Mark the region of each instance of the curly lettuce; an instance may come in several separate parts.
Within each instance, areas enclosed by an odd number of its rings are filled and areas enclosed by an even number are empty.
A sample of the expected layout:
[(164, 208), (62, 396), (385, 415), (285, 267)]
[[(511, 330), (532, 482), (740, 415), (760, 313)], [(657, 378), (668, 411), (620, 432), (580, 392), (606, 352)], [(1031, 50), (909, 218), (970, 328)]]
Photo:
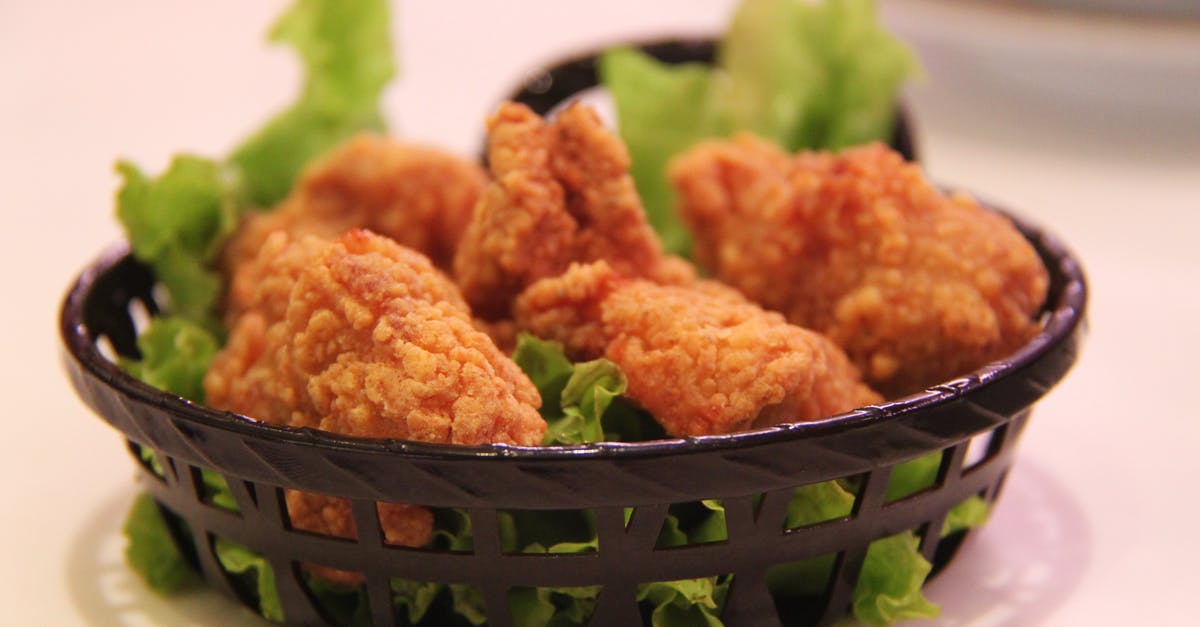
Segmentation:
[(701, 140), (746, 130), (773, 141), (788, 151), (822, 148), (834, 149), (875, 140), (886, 141), (891, 136), (897, 92), (902, 82), (919, 71), (914, 54), (879, 25), (873, 0), (742, 0), (718, 45), (715, 65), (692, 64), (668, 65), (630, 48), (614, 48), (600, 59), (601, 80), (614, 99), (621, 135), (631, 151), (633, 176), (650, 220), (670, 253), (687, 254), (689, 235), (674, 211), (673, 193), (665, 177), (668, 160)]

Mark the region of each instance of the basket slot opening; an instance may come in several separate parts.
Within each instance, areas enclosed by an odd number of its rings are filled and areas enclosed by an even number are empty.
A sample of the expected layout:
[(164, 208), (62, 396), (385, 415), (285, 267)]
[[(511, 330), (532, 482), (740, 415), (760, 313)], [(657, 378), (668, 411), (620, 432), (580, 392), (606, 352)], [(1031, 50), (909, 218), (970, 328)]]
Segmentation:
[(334, 625), (354, 625), (373, 624), (391, 625), (391, 615), (386, 616), (389, 622), (379, 623), (373, 619), (372, 610), (368, 597), (366, 579), (361, 572), (338, 569), (318, 564), (306, 563), (299, 566), (299, 580), (305, 597), (315, 612), (319, 614), (325, 624)]
[(655, 615), (674, 615), (681, 624), (707, 624), (712, 621), (708, 617), (719, 618), (724, 614), (733, 580), (731, 572), (692, 579), (683, 580), (639, 583), (636, 590), (636, 598), (641, 616), (641, 625), (648, 626), (655, 624)]
[(118, 363), (120, 358), (120, 354), (107, 334), (96, 337), (95, 344), (97, 351), (103, 358), (111, 363)]
[(898, 464), (893, 467), (885, 495), (885, 502), (889, 503), (910, 497), (940, 486), (944, 480), (949, 469), (947, 465), (947, 451), (939, 451)]
[(283, 490), (284, 504), (282, 511), (286, 528), (294, 532), (354, 542), (357, 538), (357, 527), (350, 501), (344, 498), (287, 489)]
[(594, 553), (600, 550), (595, 511), (588, 509), (541, 510), (527, 510), (505, 509), (496, 512), (501, 551), (506, 554), (583, 553)]
[(964, 473), (968, 472), (995, 456), (1002, 447), (1008, 427), (1007, 423), (995, 429), (983, 432), (974, 436), (968, 441), (962, 467)]
[[(216, 576), (206, 576), (206, 581), (223, 583), (226, 592), (237, 598), (245, 605), (268, 619), (280, 622), (284, 619), (283, 607), (273, 567), (263, 556), (239, 544), (214, 535), (205, 533), (207, 549), (201, 556), (201, 566), (207, 571), (210, 567)], [(294, 611), (287, 614), (288, 618), (294, 618)]]
[[(797, 530), (833, 522), (847, 520), (853, 515), (861, 499), (862, 488), (866, 483), (866, 474), (797, 487), (786, 492), (786, 499), (778, 498), (773, 495), (764, 500), (764, 507), (769, 504), (772, 512), (780, 509), (780, 500), (787, 503), (778, 519), (782, 519), (782, 529), (786, 532), (793, 532)], [(764, 510), (760, 506), (760, 517)]]
[(386, 579), (386, 588), (373, 589), (373, 581), (369, 580), (367, 585), (371, 598), (363, 600), (359, 612), (371, 612), (373, 627), (388, 625), (408, 626), (416, 624), (466, 626), (474, 623), (463, 617), (468, 617), (477, 623), (487, 622), (485, 595), (478, 586), (466, 583), (443, 584), (439, 582), (394, 578)]
[[(425, 508), (432, 514), (433, 530), (430, 542), (424, 546), (416, 548), (406, 546), (405, 550), (418, 550), (436, 552), (445, 552), (471, 554), (474, 550), (474, 535), (472, 531), (471, 520), (466, 510), (454, 508)], [(385, 538), (385, 545), (389, 547), (397, 547)]]
[(237, 501), (225, 476), (211, 470), (189, 465), (188, 470), (196, 497), (202, 504), (222, 510), (235, 513), (240, 511)]
[(508, 593), (508, 609), (513, 625), (543, 624), (548, 617), (557, 616), (558, 624), (589, 625), (598, 605), (602, 590), (602, 586), (565, 587), (511, 587)]
[(161, 457), (154, 451), (148, 447), (139, 444), (131, 440), (127, 441), (130, 452), (140, 467), (144, 469), (147, 474), (162, 482), (167, 482), (167, 470), (168, 466), (164, 465), (164, 461), (170, 462), (169, 458)]
[(665, 549), (727, 542), (729, 538), (724, 501), (717, 499), (676, 503), (669, 506), (661, 524), (654, 549)]
[(129, 301), (127, 307), (127, 311), (134, 330), (135, 336), (141, 336), (145, 330), (150, 324), (152, 314), (146, 302), (141, 299), (134, 298)]

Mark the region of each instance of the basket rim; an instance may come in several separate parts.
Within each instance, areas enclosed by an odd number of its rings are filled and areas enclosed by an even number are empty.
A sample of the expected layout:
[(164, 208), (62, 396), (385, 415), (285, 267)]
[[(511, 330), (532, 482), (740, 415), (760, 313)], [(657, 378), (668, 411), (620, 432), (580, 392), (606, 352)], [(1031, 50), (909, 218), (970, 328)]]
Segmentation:
[(75, 363), (88, 376), (101, 382), (124, 400), (152, 405), (191, 422), (243, 436), (353, 452), (397, 454), (416, 459), (508, 459), (522, 462), (555, 461), (586, 458), (622, 459), (723, 450), (735, 450), (853, 430), (884, 421), (896, 419), (951, 402), (987, 386), (1029, 366), (1070, 338), (1083, 323), (1088, 293), (1083, 271), (1075, 256), (1055, 237), (1026, 220), (982, 200), (980, 204), (1011, 219), (1036, 248), (1052, 275), (1059, 273), (1062, 279), (1057, 286), (1052, 281), (1043, 310), (1045, 322), (1041, 331), (1016, 352), (959, 377), (934, 385), (920, 392), (813, 421), (782, 424), (729, 434), (676, 438), (638, 442), (599, 442), (577, 445), (525, 446), (505, 444), (464, 445), (346, 436), (306, 427), (300, 428), (265, 423), (246, 416), (205, 406), (153, 387), (133, 377), (102, 355), (84, 320), (84, 306), (100, 278), (131, 254), (124, 241), (111, 245), (79, 274), (62, 301), (59, 323), (65, 358)]

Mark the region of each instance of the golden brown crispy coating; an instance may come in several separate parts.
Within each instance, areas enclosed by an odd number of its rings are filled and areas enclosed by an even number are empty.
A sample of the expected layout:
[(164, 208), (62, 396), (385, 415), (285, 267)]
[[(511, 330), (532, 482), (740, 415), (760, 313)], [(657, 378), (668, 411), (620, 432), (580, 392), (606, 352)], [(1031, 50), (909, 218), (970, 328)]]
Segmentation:
[(266, 234), (252, 257), (243, 261), (231, 275), (228, 283), (226, 321), (228, 326), (233, 327), (246, 312), (255, 312), (263, 316), (268, 323), (273, 323), (284, 318), (290, 293), (300, 273), (322, 247), (327, 246), (327, 239), (313, 235), (291, 235), (285, 230), (278, 230)]
[[(225, 248), (223, 262), (236, 284), (240, 268), (255, 257), (270, 233), (282, 230), (294, 235), (311, 234), (333, 238), (352, 228), (365, 228), (390, 238), (429, 257), (438, 267), (449, 268), (455, 249), (487, 180), (480, 166), (447, 153), (423, 146), (406, 145), (375, 135), (359, 135), (305, 169), (293, 191), (275, 210), (252, 214), (245, 218)], [(235, 313), (245, 307), (236, 288), (229, 296), (229, 309)]]
[(480, 201), (462, 239), (454, 263), (454, 276), (476, 314), (490, 321), (509, 317), (513, 298), (535, 280), (560, 275), (572, 261), (607, 260), (619, 273), (672, 283), (693, 281), (695, 274), (687, 263), (663, 255), (658, 239), (648, 223), (629, 172), (629, 153), (592, 110), (576, 102), (548, 123), (524, 106), (507, 102), (489, 120), (489, 165), (494, 178)]
[[(473, 328), (470, 314), (455, 286), (420, 254), (383, 237), (356, 229), (328, 243), (311, 236), (289, 244), (286, 233), (276, 233), (254, 263), (263, 277), (262, 290), (248, 301), (262, 307), (245, 311), (232, 330), (228, 344), (214, 359), (205, 379), (207, 402), (215, 408), (232, 410), (265, 422), (317, 428), (346, 435), (465, 444), (500, 443), (539, 445), (546, 425), (538, 413), (539, 393), (517, 365), (500, 352), (485, 334)], [(294, 527), (334, 535), (352, 535), (354, 529), (348, 503), (320, 495), (293, 493), (287, 496)], [(433, 521), (426, 509), (386, 503), (380, 509), (388, 541), (416, 546), (428, 543)], [(286, 280), (294, 281), (282, 313), (271, 300)]]
[[(252, 321), (234, 326), (227, 349), (218, 354), (206, 378), (207, 401), (216, 407), (242, 411), (244, 390), (240, 382), (263, 372), (279, 383), (264, 389), (283, 408), (259, 407), (246, 415), (272, 423), (314, 427), (347, 435), (398, 438), (464, 444), (492, 442), (536, 444), (545, 425), (534, 409), (541, 403), (536, 390), (519, 368), (499, 351), (485, 334), (474, 329), (468, 312), (455, 287), (420, 254), (366, 231), (355, 230), (322, 247), (297, 276), (283, 318), (275, 321), (258, 311), (246, 312)], [(292, 273), (289, 255), (279, 255), (279, 266), (265, 265)]]
[(929, 184), (918, 167), (882, 145), (867, 145), (838, 153), (804, 153), (791, 157), (764, 141), (745, 134), (730, 141), (704, 143), (674, 160), (670, 172), (682, 214), (695, 236), (695, 256), (702, 265), (758, 303), (785, 314), (789, 321), (824, 333), (843, 347), (871, 385), (890, 397), (905, 394), (970, 371), (1019, 347), (1039, 329), (1035, 316), (1045, 297), (1049, 277), (1035, 251), (1007, 219), (987, 210), (964, 195), (947, 196)]
[(560, 341), (574, 358), (606, 357), (618, 365), (628, 378), (627, 395), (648, 410), (670, 434), (681, 436), (730, 433), (756, 426), (815, 419), (879, 401), (879, 397), (860, 382), (857, 372), (839, 349), (825, 338), (785, 322), (781, 315), (764, 311), (731, 290), (718, 285), (668, 286), (622, 276), (602, 261), (583, 266), (574, 265), (562, 276), (536, 282), (519, 297), (515, 306), (517, 326), (541, 337)]

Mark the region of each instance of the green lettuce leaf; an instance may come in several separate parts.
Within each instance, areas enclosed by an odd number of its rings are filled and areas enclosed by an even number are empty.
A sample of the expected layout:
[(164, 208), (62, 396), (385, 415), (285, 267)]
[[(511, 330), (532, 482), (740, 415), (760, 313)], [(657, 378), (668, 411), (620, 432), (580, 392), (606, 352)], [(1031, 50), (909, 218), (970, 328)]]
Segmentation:
[(733, 126), (773, 140), (789, 151), (805, 148), (839, 148), (875, 140), (888, 140), (892, 129), (896, 96), (902, 82), (917, 72), (918, 64), (908, 48), (879, 25), (873, 0), (826, 0), (822, 2), (803, 2), (795, 0), (743, 0), (722, 42), (717, 64), (729, 74), (728, 99)]
[[(330, 621), (334, 625), (353, 627), (371, 627), (370, 607), (364, 586), (351, 586), (326, 580), (308, 573), (303, 573), (305, 584), (311, 594), (315, 604)], [(395, 580), (392, 580), (392, 589), (395, 590)]]
[(485, 602), (482, 593), (476, 586), (461, 584), (448, 584), (447, 588), (451, 596), (452, 610), (457, 617), (464, 619), (472, 625), (478, 626), (485, 625), (487, 621)]
[(142, 356), (141, 360), (122, 360), (121, 365), (133, 376), (154, 387), (200, 403), (204, 401), (203, 379), (213, 357), (218, 350), (220, 343), (216, 335), (203, 326), (185, 318), (177, 316), (154, 317), (136, 341)]
[(284, 618), (282, 607), (278, 594), (273, 570), (269, 562), (262, 556), (240, 545), (218, 537), (214, 544), (214, 550), (220, 564), (229, 573), (242, 576), (249, 584), (256, 597), (260, 613), (265, 618), (274, 622), (282, 622)]
[[(921, 587), (932, 566), (918, 551), (918, 539), (913, 532), (908, 531), (872, 542), (868, 549), (853, 595), (853, 613), (858, 620), (873, 625), (884, 625), (907, 619), (936, 616), (939, 609), (924, 597)], [(842, 518), (851, 515), (855, 497), (835, 480), (796, 489), (790, 502), (785, 524), (790, 529)], [(768, 571), (768, 586), (776, 597), (801, 597), (821, 595), (825, 589), (835, 563), (835, 555), (827, 555), (780, 566)]]
[(722, 83), (705, 64), (666, 65), (639, 51), (626, 48), (618, 48), (606, 52), (599, 61), (599, 71), (602, 82), (612, 96), (619, 122), (619, 131), (632, 156), (631, 173), (644, 206), (647, 218), (662, 240), (665, 251), (683, 253), (690, 249), (690, 234), (674, 212), (673, 193), (665, 175), (668, 160), (703, 138), (727, 135), (731, 131), (729, 117), (720, 97)]
[(856, 618), (869, 625), (887, 625), (899, 621), (938, 616), (939, 608), (925, 598), (922, 588), (925, 579), (931, 569), (931, 564), (921, 556), (918, 550), (918, 540), (915, 534), (909, 531), (872, 542), (868, 549), (853, 595), (853, 611)]
[(672, 505), (668, 512), (656, 543), (657, 548), (667, 548), (688, 545), (722, 542), (728, 539), (724, 508), (720, 500), (702, 500), (697, 502)]
[(352, 135), (363, 130), (383, 131), (385, 126), (378, 104), (382, 91), (395, 73), (390, 33), (389, 4), (384, 0), (297, 0), (277, 21), (270, 34), (271, 41), (286, 43), (294, 47), (304, 63), (306, 77), (299, 99), (236, 149), (231, 158), (244, 175), (246, 200), (253, 206), (270, 207), (286, 195), (303, 166), (314, 158), (327, 152)]
[(687, 234), (674, 210), (673, 194), (665, 178), (668, 160), (705, 138), (722, 137), (739, 130), (752, 131), (791, 152), (802, 148), (835, 148), (890, 138), (898, 87), (919, 68), (910, 49), (879, 27), (873, 0), (825, 0), (817, 3), (797, 0), (742, 0), (718, 47), (715, 68), (695, 64), (667, 65), (634, 50), (620, 48), (607, 52), (600, 61), (600, 77), (615, 102), (621, 136), (629, 147), (633, 163), (631, 173), (646, 206), (647, 215), (670, 253), (687, 254)]
[[(601, 359), (575, 364), (565, 357), (561, 343), (542, 340), (528, 334), (520, 334), (513, 356), (514, 361), (524, 370), (540, 393), (543, 401), (540, 411), (548, 426), (543, 441), (545, 445), (581, 443), (621, 439), (621, 433), (606, 432), (606, 412), (617, 405), (626, 388), (626, 379), (618, 366), (609, 360)], [(622, 408), (623, 420), (628, 421), (632, 419), (628, 408)]]
[(600, 586), (553, 588), (545, 587), (537, 588), (525, 587), (513, 589), (509, 595), (510, 610), (514, 618), (514, 623), (522, 627), (575, 627), (585, 625), (594, 611), (600, 592)]
[[(444, 585), (434, 582), (423, 582), (397, 578), (393, 578), (390, 583), (393, 604), (408, 621), (409, 625), (416, 625), (424, 618), (443, 589)], [(364, 613), (369, 612), (369, 605), (366, 599), (362, 598), (360, 602)], [(369, 619), (355, 624), (371, 624)]]
[[(931, 487), (935, 484), (942, 457), (942, 453), (934, 453), (894, 466), (885, 497), (888, 502), (907, 497)], [(964, 500), (949, 511), (940, 533), (943, 537), (959, 531), (979, 527), (985, 523), (989, 514), (990, 508), (986, 501), (977, 495)]]
[(206, 469), (201, 469), (200, 474), (205, 494), (209, 502), (218, 507), (233, 512), (239, 511), (238, 505), (229, 488), (225, 477), (217, 472)]
[(722, 627), (725, 623), (719, 618), (720, 611), (724, 604), (732, 578), (727, 576), (702, 578), (665, 582), (656, 582), (638, 586), (637, 599), (651, 607), (650, 617), (652, 627)]
[(565, 355), (561, 343), (543, 340), (529, 334), (522, 333), (518, 336), (517, 343), (512, 358), (530, 379), (537, 389), (542, 399), (541, 415), (548, 420), (556, 419), (562, 416), (561, 396), (562, 391), (574, 370), (574, 365)]
[(982, 526), (987, 520), (990, 513), (990, 505), (980, 496), (976, 495), (971, 497), (955, 506), (949, 511), (940, 533), (944, 537), (957, 532)]
[(179, 550), (171, 531), (156, 502), (149, 494), (143, 493), (136, 496), (121, 530), (127, 541), (125, 556), (127, 562), (154, 591), (167, 596), (198, 583), (200, 579)]
[(169, 299), (166, 308), (181, 318), (215, 332), (221, 328), (215, 313), (215, 306), (222, 290), (221, 279), (211, 264), (221, 243), (236, 226), (238, 211), (236, 201), (237, 175), (235, 171), (215, 161), (189, 155), (181, 155), (174, 158), (166, 171), (156, 178), (149, 178), (132, 163), (121, 161), (116, 166), (124, 182), (117, 196), (117, 216), (124, 227), (134, 255), (152, 267)]
[(893, 469), (885, 494), (885, 500), (889, 502), (907, 497), (933, 486), (936, 480), (942, 457), (942, 453), (933, 453), (916, 459), (896, 465)]

